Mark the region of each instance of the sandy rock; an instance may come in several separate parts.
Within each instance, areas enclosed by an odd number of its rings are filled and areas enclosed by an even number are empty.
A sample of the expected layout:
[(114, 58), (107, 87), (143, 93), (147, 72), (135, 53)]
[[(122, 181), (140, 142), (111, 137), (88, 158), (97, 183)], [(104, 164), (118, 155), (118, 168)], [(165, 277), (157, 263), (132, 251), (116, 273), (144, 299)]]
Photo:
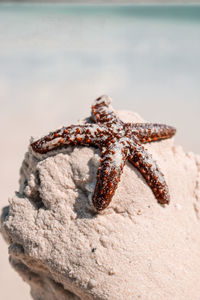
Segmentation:
[[(200, 296), (200, 175), (200, 158), (192, 153), (185, 154), (180, 146), (175, 147), (172, 139), (160, 142), (156, 142), (145, 146), (157, 161), (168, 183), (171, 197), (170, 205), (165, 207), (158, 204), (151, 190), (137, 170), (127, 163), (124, 169), (119, 186), (109, 207), (100, 214), (96, 214), (91, 203), (91, 199), (96, 180), (96, 174), (99, 163), (99, 150), (87, 147), (77, 147), (51, 153), (51, 155), (33, 155), (30, 149), (26, 154), (21, 170), (20, 189), (10, 200), (10, 205), (3, 210), (1, 218), (1, 231), (9, 246), (10, 263), (31, 287), (31, 294), (35, 300), (100, 299), (141, 299), (145, 300), (170, 299), (185, 300), (189, 299), (198, 300)], [(138, 115), (130, 112), (120, 112), (119, 116), (125, 121), (133, 122), (142, 121)]]

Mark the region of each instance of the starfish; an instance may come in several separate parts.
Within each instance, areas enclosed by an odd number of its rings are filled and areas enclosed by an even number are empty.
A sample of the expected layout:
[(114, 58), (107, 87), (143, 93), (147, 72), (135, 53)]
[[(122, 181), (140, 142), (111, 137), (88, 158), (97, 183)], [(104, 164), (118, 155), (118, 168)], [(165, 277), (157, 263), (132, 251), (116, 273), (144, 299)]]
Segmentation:
[(173, 127), (161, 124), (143, 123), (125, 123), (121, 121), (110, 107), (111, 98), (104, 95), (96, 99), (92, 107), (92, 113), (89, 122), (82, 125), (73, 125), (59, 129), (36, 141), (31, 144), (33, 151), (42, 154), (58, 148), (66, 147), (71, 145), (76, 146), (91, 146), (99, 148), (101, 152), (100, 166), (97, 172), (97, 179), (92, 201), (94, 206), (97, 211), (102, 211), (109, 205), (116, 190), (126, 161), (127, 160), (141, 173), (154, 194), (157, 201), (161, 204), (168, 204), (170, 199), (168, 188), (164, 176), (150, 154), (146, 151), (142, 144), (172, 137), (177, 130)]

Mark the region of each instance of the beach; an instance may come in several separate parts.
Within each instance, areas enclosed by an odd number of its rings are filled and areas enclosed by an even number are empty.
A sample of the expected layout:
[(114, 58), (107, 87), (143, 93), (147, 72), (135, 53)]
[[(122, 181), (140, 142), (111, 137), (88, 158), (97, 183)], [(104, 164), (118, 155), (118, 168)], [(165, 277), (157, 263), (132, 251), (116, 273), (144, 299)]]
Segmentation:
[[(12, 196), (18, 188), (19, 171), (24, 154), (27, 150), (31, 136), (39, 137), (64, 125), (69, 125), (84, 117), (90, 115), (90, 107), (93, 100), (102, 94), (109, 94), (113, 99), (113, 105), (117, 110), (126, 109), (137, 112), (146, 120), (150, 122), (171, 124), (177, 128), (176, 144), (181, 144), (186, 151), (200, 152), (200, 142), (198, 136), (200, 125), (199, 115), (200, 111), (200, 95), (199, 91), (200, 71), (200, 6), (196, 5), (186, 6), (141, 6), (127, 5), (123, 6), (48, 4), (10, 4), (0, 3), (0, 125), (2, 129), (0, 154), (1, 174), (1, 207), (8, 205), (8, 198)], [(29, 288), (9, 266), (6, 243), (1, 239), (1, 262), (2, 270), (0, 275), (2, 299), (12, 299), (14, 294), (16, 300), (30, 299)]]

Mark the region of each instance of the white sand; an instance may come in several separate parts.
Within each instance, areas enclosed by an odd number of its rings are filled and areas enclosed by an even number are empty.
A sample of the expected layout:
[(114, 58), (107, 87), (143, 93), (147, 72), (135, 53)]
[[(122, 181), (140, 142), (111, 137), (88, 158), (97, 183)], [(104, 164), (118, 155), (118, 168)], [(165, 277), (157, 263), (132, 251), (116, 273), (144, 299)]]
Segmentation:
[[(90, 201), (94, 187), (99, 159), (98, 151), (88, 147), (69, 149), (64, 152), (50, 156), (40, 161), (34, 158), (31, 153), (27, 153), (22, 167), (21, 186), (21, 193), (11, 199), (9, 217), (5, 217), (3, 229), (4, 235), (11, 244), (9, 248), (12, 265), (30, 285), (34, 299), (138, 299), (189, 299), (198, 300), (200, 293), (199, 279), (200, 273), (200, 234), (199, 212), (200, 202), (199, 196), (200, 184), (200, 158), (192, 153), (186, 155), (181, 148), (173, 146), (173, 138), (165, 141), (150, 144), (146, 146), (157, 161), (167, 180), (171, 197), (171, 202), (169, 206), (163, 207), (157, 203), (151, 191), (139, 173), (127, 163), (124, 169), (120, 184), (110, 205), (102, 214), (95, 215)], [(128, 121), (136, 121), (140, 120), (137, 114), (127, 112), (120, 112), (121, 119)]]

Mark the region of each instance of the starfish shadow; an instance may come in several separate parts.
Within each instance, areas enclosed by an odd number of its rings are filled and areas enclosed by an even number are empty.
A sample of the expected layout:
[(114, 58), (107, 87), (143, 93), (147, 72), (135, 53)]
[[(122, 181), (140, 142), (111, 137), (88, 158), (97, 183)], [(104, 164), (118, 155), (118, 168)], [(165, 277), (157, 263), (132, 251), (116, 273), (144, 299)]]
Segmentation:
[(88, 196), (80, 190), (78, 192), (78, 196), (76, 197), (75, 202), (73, 207), (76, 214), (76, 219), (92, 219), (96, 218), (98, 213), (94, 210), (92, 206), (89, 202), (88, 200)]
[[(92, 197), (93, 193), (93, 191), (89, 192), (86, 189), (80, 188), (78, 190), (78, 195), (75, 200), (74, 207), (74, 211), (76, 212), (77, 216), (76, 218), (79, 219), (92, 219), (96, 218), (98, 214), (95, 210), (91, 200), (90, 197)], [(90, 176), (89, 181), (92, 181), (92, 178), (96, 178), (97, 169), (97, 167), (95, 171), (93, 160), (93, 158), (91, 158), (88, 162), (87, 164), (89, 168), (89, 172)]]
[[(139, 171), (140, 170), (138, 170), (133, 166), (132, 165), (129, 161), (127, 164), (130, 169), (134, 172), (135, 172), (135, 173), (137, 177), (137, 179), (141, 180), (146, 187), (146, 181)], [(158, 201), (158, 203), (161, 207), (165, 208), (165, 204), (159, 203)], [(149, 188), (148, 185), (147, 188)], [(148, 206), (149, 208), (151, 207), (149, 206)], [(152, 194), (153, 196), (153, 193)]]

